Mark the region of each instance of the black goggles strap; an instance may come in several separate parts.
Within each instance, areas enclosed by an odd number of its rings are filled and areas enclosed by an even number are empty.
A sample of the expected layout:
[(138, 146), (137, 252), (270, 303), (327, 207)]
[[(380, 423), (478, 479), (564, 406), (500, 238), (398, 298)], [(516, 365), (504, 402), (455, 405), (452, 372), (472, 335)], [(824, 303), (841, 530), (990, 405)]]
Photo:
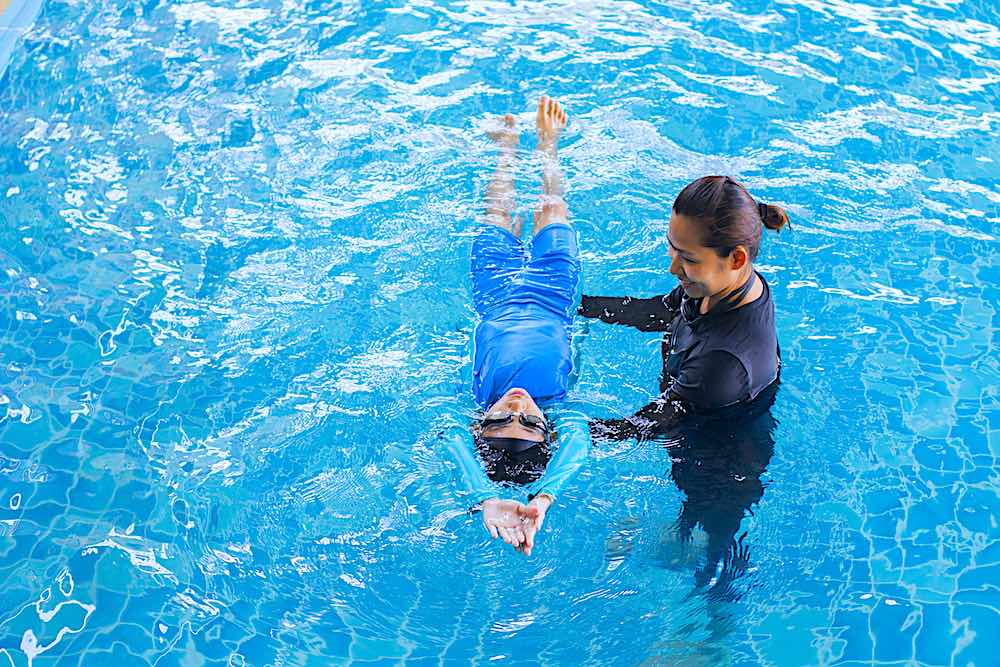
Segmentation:
[(488, 448), (515, 454), (519, 454), (535, 447), (544, 446), (543, 442), (517, 438), (485, 437), (482, 439)]

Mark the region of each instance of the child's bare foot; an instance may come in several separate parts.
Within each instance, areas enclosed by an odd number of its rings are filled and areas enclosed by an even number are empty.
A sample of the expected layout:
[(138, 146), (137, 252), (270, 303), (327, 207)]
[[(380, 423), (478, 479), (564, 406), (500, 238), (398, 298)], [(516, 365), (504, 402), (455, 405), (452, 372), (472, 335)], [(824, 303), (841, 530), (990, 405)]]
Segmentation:
[(555, 100), (546, 96), (542, 96), (539, 101), (536, 123), (538, 134), (538, 148), (542, 150), (553, 150), (560, 134), (567, 124), (567, 115), (559, 103)]
[(542, 170), (542, 195), (534, 213), (534, 231), (536, 235), (549, 224), (557, 222), (568, 222), (568, 210), (563, 198), (564, 190), (562, 173), (558, 163), (556, 143), (567, 122), (567, 115), (559, 103), (553, 99), (543, 95), (540, 99), (536, 119), (538, 139), (537, 149), (541, 156)]
[(487, 130), (487, 135), (495, 142), (503, 148), (512, 149), (518, 145), (519, 141), (519, 134), (516, 129), (514, 116), (508, 113), (500, 119), (501, 121), (500, 125), (497, 129)]

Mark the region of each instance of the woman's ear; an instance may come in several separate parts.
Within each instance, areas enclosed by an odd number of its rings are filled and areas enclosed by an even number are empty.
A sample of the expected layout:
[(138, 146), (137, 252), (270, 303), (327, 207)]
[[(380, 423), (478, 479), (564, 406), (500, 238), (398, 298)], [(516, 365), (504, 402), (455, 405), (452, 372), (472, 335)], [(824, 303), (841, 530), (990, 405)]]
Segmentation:
[(730, 253), (729, 260), (730, 268), (733, 270), (738, 270), (748, 263), (749, 259), (749, 255), (747, 250), (743, 245), (739, 245)]

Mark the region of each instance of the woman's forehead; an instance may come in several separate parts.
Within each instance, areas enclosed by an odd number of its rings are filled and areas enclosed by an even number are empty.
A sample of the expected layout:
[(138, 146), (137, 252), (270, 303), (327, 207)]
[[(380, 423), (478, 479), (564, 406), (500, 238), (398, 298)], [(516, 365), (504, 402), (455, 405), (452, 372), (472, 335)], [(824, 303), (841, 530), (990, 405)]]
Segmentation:
[(694, 253), (703, 249), (700, 236), (696, 225), (687, 217), (672, 213), (669, 224), (668, 235), (668, 241), (675, 250)]

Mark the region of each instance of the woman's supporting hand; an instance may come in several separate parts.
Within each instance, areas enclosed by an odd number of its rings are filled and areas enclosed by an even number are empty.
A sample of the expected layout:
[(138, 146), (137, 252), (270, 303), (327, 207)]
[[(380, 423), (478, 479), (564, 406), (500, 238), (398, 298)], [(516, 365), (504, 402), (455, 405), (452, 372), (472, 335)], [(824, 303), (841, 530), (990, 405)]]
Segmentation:
[(529, 502), (527, 508), (536, 510), (533, 517), (526, 516), (524, 520), (523, 531), (525, 536), (525, 540), (520, 550), (527, 556), (530, 556), (534, 544), (534, 540), (537, 533), (542, 527), (547, 512), (553, 501), (552, 496), (542, 492)]
[(482, 502), (482, 517), (484, 525), (494, 539), (500, 537), (508, 544), (518, 549), (527, 543), (526, 527), (532, 524), (537, 517), (539, 511), (537, 506), (530, 504), (526, 505), (514, 500), (492, 498)]

